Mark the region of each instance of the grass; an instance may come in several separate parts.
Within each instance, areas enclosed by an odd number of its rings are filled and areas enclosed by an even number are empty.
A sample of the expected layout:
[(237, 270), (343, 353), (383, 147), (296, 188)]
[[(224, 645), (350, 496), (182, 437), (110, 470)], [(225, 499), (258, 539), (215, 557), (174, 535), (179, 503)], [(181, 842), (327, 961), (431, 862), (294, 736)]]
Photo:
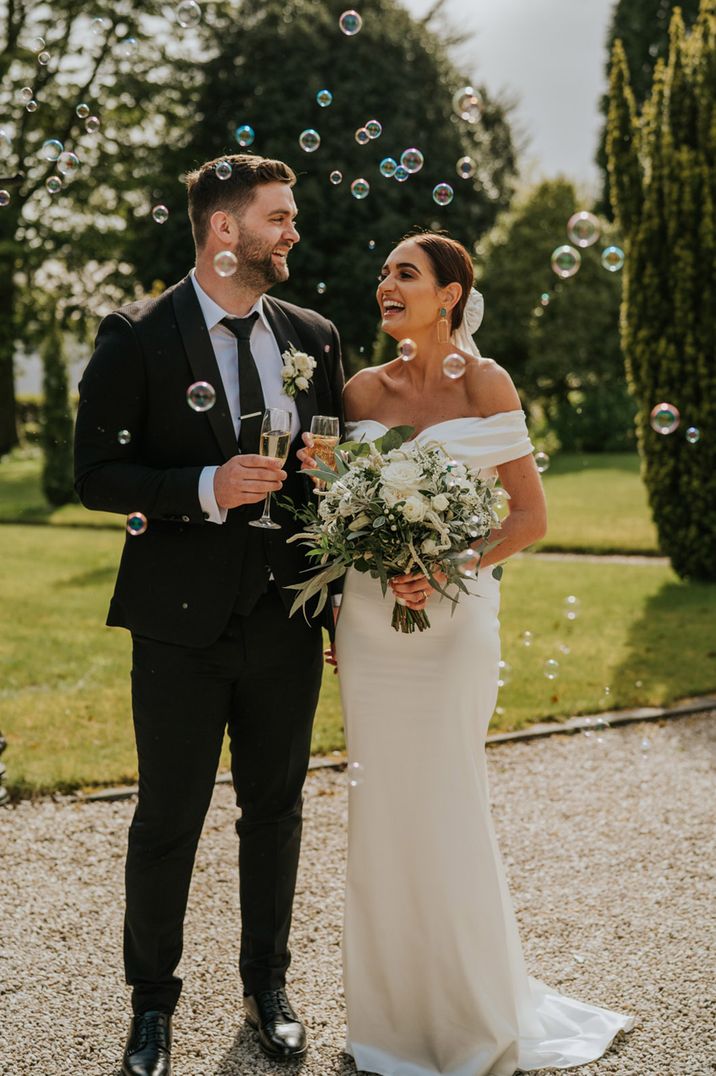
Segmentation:
[[(549, 511), (549, 530), (546, 538), (537, 548), (544, 549), (603, 553), (614, 552), (655, 554), (657, 550), (656, 534), (647, 505), (645, 489), (639, 475), (639, 458), (632, 454), (555, 455), (544, 479)], [(115, 515), (88, 511), (76, 502), (54, 510), (44, 502), (40, 482), (41, 460), (36, 451), (12, 454), (0, 461), (0, 522), (48, 523), (56, 525), (121, 526), (123, 521)]]
[[(0, 578), (4, 615), (0, 629), (0, 727), (10, 743), (5, 756), (9, 785), (17, 795), (130, 782), (136, 777), (129, 699), (130, 638), (126, 632), (102, 627), (122, 542), (121, 532), (91, 528), (6, 526), (0, 527)], [(502, 630), (504, 657), (513, 667), (511, 682), (503, 689), (493, 729), (517, 728), (545, 718), (633, 704), (659, 704), (716, 688), (716, 650), (708, 630), (716, 614), (716, 587), (682, 583), (662, 564), (634, 565), (536, 561), (527, 557), (508, 564), (503, 581)], [(337, 679), (327, 669), (316, 724), (313, 750), (323, 754), (343, 747)], [(571, 624), (563, 617), (563, 598), (572, 592), (581, 598), (580, 616)], [(560, 661), (560, 676), (551, 682), (544, 678), (542, 664), (550, 656)], [(534, 633), (534, 643), (526, 649), (519, 638), (525, 629)], [(558, 643), (570, 646), (569, 656), (559, 652)]]

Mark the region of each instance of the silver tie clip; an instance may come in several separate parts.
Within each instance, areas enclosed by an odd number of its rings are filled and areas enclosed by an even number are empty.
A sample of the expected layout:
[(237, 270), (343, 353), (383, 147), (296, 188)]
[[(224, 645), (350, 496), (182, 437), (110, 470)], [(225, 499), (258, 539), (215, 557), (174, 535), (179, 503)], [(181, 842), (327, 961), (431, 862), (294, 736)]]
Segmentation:
[(242, 420), (260, 416), (264, 413), (261, 411), (251, 413), (247, 414), (241, 415), (238, 417)]

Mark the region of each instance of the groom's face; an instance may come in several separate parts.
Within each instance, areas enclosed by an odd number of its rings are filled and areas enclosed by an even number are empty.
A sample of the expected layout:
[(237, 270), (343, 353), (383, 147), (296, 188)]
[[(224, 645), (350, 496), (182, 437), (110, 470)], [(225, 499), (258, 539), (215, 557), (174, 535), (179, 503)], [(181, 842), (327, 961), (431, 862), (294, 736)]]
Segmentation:
[(295, 225), (297, 209), (292, 190), (288, 184), (277, 182), (262, 185), (257, 188), (252, 201), (237, 219), (238, 237), (234, 251), (239, 263), (239, 272), (244, 282), (249, 283), (263, 290), (289, 278), (288, 256), (293, 246), (301, 240)]

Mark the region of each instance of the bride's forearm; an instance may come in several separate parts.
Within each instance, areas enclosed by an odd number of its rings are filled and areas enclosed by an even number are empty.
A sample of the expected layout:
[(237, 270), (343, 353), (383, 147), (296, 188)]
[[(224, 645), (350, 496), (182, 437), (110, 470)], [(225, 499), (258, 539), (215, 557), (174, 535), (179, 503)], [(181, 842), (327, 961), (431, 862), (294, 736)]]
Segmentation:
[(484, 554), (480, 561), (480, 567), (488, 567), (502, 562), (511, 556), (521, 551), (542, 537), (545, 529), (537, 526), (529, 513), (517, 510), (512, 512), (503, 522), (501, 526), (493, 529), (486, 544), (497, 543)]

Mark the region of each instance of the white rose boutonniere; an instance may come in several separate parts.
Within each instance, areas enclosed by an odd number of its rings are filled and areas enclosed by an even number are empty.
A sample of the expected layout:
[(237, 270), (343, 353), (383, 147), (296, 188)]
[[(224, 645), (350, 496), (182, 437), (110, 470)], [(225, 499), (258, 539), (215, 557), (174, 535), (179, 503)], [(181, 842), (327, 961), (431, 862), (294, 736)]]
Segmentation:
[(314, 357), (296, 349), (292, 342), (288, 349), (282, 353), (283, 367), (282, 372), (283, 390), (285, 394), (293, 398), (300, 392), (308, 389), (314, 373), (317, 363)]

